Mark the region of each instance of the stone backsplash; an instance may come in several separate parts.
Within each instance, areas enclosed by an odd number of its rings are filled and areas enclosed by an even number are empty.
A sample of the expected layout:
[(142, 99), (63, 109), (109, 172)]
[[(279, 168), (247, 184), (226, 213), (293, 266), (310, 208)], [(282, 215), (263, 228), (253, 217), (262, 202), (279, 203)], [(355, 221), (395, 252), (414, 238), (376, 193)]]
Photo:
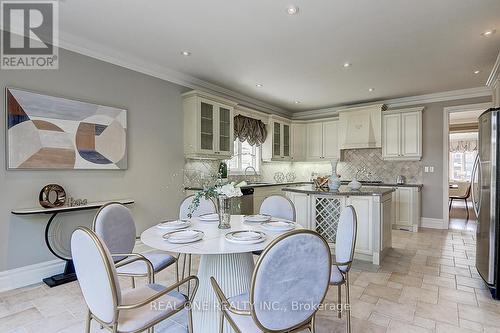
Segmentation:
[[(423, 179), (423, 169), (421, 161), (386, 161), (382, 159), (382, 154), (381, 149), (356, 149), (343, 151), (343, 161), (338, 163), (337, 170), (342, 180), (353, 180), (358, 175), (358, 180), (378, 180), (390, 183), (396, 182), (396, 178), (400, 175), (405, 176), (407, 183), (422, 183)], [(327, 175), (331, 174), (331, 167), (329, 162), (263, 162), (261, 165), (260, 178), (251, 180), (258, 181), (273, 182), (275, 173), (278, 172), (285, 174), (293, 172), (296, 177), (296, 181), (309, 181), (313, 172), (319, 175)], [(199, 186), (206, 182), (217, 173), (219, 163), (217, 161), (201, 160), (188, 160), (185, 165), (184, 172), (184, 186)], [(243, 176), (231, 176), (230, 178), (236, 180), (242, 180)]]

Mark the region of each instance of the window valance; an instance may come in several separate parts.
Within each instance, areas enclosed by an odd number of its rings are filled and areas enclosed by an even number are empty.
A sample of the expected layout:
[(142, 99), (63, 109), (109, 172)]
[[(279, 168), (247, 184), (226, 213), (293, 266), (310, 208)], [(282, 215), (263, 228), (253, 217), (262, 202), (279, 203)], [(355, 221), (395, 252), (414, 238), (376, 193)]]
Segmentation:
[(234, 117), (234, 137), (238, 139), (242, 142), (247, 141), (250, 145), (255, 146), (253, 145), (259, 146), (264, 142), (267, 136), (267, 132), (265, 124), (260, 120), (248, 117), (242, 115), (238, 115)]
[(478, 141), (473, 139), (469, 139), (471, 140), (456, 140), (450, 141), (450, 152), (470, 152), (477, 151), (478, 145)]

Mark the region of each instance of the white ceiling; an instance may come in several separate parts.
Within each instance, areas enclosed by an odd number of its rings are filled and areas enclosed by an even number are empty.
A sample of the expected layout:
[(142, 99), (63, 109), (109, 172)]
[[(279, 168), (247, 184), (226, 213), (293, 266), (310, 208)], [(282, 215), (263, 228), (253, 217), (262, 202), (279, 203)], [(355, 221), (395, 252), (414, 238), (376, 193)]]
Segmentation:
[[(61, 38), (89, 51), (121, 59), (125, 62), (139, 62), (150, 71), (171, 69), (218, 85), (288, 110), (298, 111), (459, 89), (483, 86), (500, 50), (500, 0), (353, 0), (349, 1), (329, 0), (297, 0), (292, 2), (300, 8), (299, 15), (287, 16), (286, 9), (290, 2), (282, 0), (197, 0), (168, 1), (162, 0), (135, 1), (127, 0), (67, 0), (60, 3), (60, 20)], [(498, 32), (488, 38), (480, 37), (481, 32), (494, 28)], [(187, 58), (179, 54), (184, 49), (193, 54)], [(347, 60), (353, 66), (346, 69), (342, 66)], [(480, 75), (472, 74), (475, 69), (481, 70)], [(374, 92), (367, 92), (370, 87), (376, 88)], [(264, 87), (255, 87), (260, 82)]]

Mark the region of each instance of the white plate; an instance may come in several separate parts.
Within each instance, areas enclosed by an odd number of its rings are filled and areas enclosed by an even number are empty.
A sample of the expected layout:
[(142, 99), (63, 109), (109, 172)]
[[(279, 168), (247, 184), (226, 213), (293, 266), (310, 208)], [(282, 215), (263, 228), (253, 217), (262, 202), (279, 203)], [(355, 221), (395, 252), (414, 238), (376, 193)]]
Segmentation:
[(190, 226), (191, 225), (190, 221), (184, 220), (172, 220), (170, 221), (165, 221), (158, 224), (157, 227), (161, 229), (174, 230), (184, 229)]
[(163, 239), (171, 243), (178, 244), (183, 244), (195, 242), (200, 240), (203, 239), (204, 234), (202, 231), (198, 230), (181, 230), (177, 231), (174, 231), (167, 233), (163, 235)]
[(280, 232), (292, 230), (296, 228), (296, 224), (294, 222), (282, 220), (272, 220), (270, 221), (261, 223), (262, 228), (266, 229), (267, 230)]
[(198, 218), (200, 221), (207, 222), (217, 222), (219, 221), (219, 217), (217, 213), (210, 213), (212, 214), (207, 214), (199, 216)]
[(233, 239), (239, 240), (242, 241), (249, 241), (256, 240), (262, 238), (262, 237), (261, 233), (253, 231), (248, 231), (244, 230), (246, 231), (236, 231), (231, 234)]
[[(264, 242), (266, 239), (266, 234), (262, 232), (258, 231), (233, 231), (235, 232), (230, 232), (225, 235), (225, 239), (229, 242), (241, 244), (254, 244)], [(243, 235), (246, 233), (253, 236), (251, 237), (253, 238), (245, 238)], [(259, 235), (259, 237), (255, 237), (254, 235)]]
[(250, 223), (259, 223), (269, 221), (271, 217), (269, 215), (265, 215), (260, 214), (256, 215), (248, 215), (244, 216), (244, 221)]

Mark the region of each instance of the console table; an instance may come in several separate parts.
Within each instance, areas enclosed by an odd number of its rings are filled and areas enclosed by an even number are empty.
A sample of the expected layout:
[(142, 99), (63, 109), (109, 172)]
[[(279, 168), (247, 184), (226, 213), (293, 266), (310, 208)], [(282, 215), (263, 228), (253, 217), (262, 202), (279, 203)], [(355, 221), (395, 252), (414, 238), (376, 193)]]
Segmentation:
[(66, 261), (64, 272), (44, 279), (43, 280), (48, 286), (53, 287), (76, 280), (76, 276), (73, 263), (71, 257), (66, 257), (53, 248), (53, 247), (49, 241), (49, 233), (51, 225), (55, 217), (60, 213), (68, 213), (78, 211), (97, 209), (110, 202), (117, 202), (126, 205), (135, 203), (133, 199), (121, 199), (119, 200), (112, 200), (95, 202), (91, 202), (85, 205), (77, 206), (64, 206), (52, 208), (43, 208), (39, 207), (31, 208), (21, 208), (12, 210), (11, 213), (15, 215), (26, 215), (49, 214), (51, 215), (45, 228), (45, 241), (48, 248), (55, 256), (65, 261)]

